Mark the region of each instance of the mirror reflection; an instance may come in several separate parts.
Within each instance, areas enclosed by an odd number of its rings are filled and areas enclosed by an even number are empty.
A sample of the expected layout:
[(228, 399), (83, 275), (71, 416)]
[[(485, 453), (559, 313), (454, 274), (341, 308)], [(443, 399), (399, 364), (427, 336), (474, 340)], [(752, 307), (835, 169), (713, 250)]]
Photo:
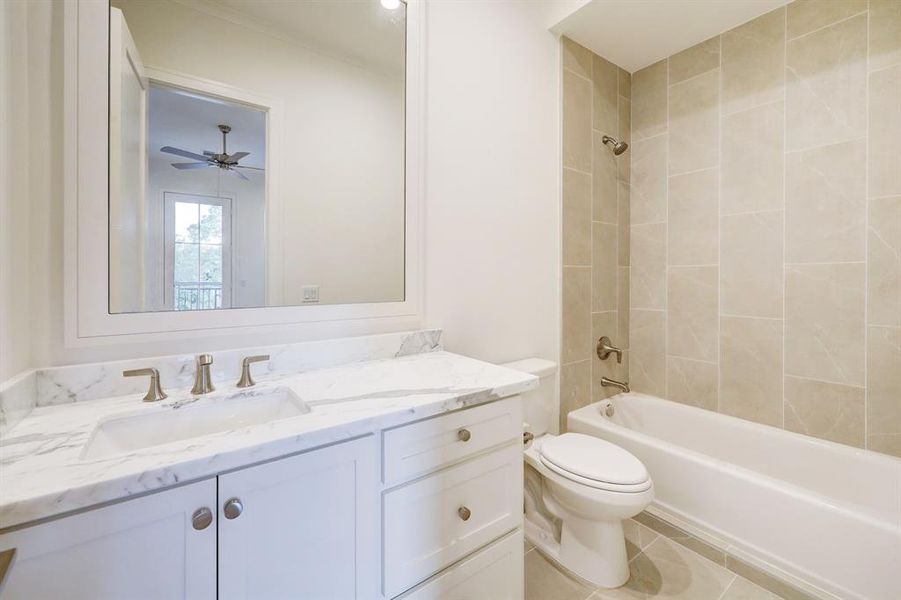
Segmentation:
[(255, 307), (400, 301), (404, 299), (404, 200), (405, 4), (367, 0), (341, 2), (288, 0), (114, 0), (110, 3), (109, 312), (186, 311)]

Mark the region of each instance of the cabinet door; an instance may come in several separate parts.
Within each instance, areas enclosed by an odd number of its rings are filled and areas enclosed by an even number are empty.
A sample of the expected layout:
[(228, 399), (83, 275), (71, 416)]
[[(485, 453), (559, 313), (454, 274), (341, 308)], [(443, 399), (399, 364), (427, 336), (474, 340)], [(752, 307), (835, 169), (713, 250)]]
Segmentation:
[[(378, 455), (379, 449), (374, 435), (219, 476), (219, 598), (223, 600), (264, 598), (274, 600), (283, 598), (332, 600), (377, 597), (379, 588)], [(228, 512), (225, 507), (233, 499), (241, 504), (239, 515), (234, 502)]]
[[(16, 558), (10, 570), (2, 596), (3, 600), (58, 600), (88, 600), (215, 599), (216, 595), (216, 485), (212, 479), (157, 493), (0, 535), (0, 551), (16, 548)], [(197, 531), (192, 525), (192, 514), (202, 506), (210, 509), (214, 520), (205, 528)]]

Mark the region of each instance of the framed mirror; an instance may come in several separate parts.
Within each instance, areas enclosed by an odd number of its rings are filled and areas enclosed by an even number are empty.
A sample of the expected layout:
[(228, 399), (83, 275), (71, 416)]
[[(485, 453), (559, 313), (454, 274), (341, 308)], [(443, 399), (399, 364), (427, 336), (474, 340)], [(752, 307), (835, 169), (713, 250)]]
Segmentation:
[(170, 332), (344, 320), (399, 318), (418, 327), (419, 169), (419, 5), (389, 0), (308, 1), (302, 0), (78, 0), (67, 4), (66, 37), (73, 74), (67, 78), (67, 142), (79, 160), (67, 191), (67, 242), (75, 255), (67, 265), (67, 320), (70, 342), (116, 335), (154, 335)]

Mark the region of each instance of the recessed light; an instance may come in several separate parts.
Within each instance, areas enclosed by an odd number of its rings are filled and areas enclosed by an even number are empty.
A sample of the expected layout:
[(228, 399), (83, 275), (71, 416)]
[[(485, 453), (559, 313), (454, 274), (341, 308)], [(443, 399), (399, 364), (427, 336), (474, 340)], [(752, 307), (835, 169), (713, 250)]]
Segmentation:
[(400, 0), (380, 0), (381, 5), (386, 9), (393, 10), (397, 9), (400, 5)]

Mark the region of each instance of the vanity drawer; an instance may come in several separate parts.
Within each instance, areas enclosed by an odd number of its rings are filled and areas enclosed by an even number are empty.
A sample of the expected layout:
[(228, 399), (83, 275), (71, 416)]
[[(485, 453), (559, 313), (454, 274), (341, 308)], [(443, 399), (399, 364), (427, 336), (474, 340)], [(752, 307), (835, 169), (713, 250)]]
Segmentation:
[(524, 591), (523, 531), (518, 529), (445, 570), (428, 581), (401, 596), (396, 600), (470, 600), (481, 598), (496, 600), (522, 600)]
[(486, 455), (441, 471), (418, 481), (386, 493), (384, 497), (384, 583), (386, 596), (392, 597), (424, 580), (475, 550), (522, 525), (522, 468), (523, 461), (521, 444), (517, 441)]
[(513, 440), (521, 440), (522, 430), (522, 405), (519, 396), (482, 405), (385, 431), (383, 435), (384, 468), (384, 481), (387, 486), (414, 478), (461, 460), (494, 446)]

